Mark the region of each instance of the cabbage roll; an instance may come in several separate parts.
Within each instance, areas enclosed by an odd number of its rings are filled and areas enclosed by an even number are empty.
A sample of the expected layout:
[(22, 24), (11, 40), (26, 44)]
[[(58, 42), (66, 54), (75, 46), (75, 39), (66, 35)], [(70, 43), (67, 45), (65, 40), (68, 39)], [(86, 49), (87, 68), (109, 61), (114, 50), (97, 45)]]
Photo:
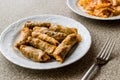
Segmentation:
[(41, 62), (43, 62), (49, 60), (50, 58), (46, 53), (39, 49), (34, 48), (34, 47), (23, 45), (21, 45), (20, 48), (20, 50), (24, 56), (34, 61)]
[(25, 23), (25, 27), (28, 27), (30, 29), (34, 29), (32, 28), (36, 26), (41, 27), (45, 27), (49, 28), (51, 24), (52, 23), (46, 22), (36, 22), (28, 21)]
[(69, 35), (63, 40), (61, 44), (58, 45), (58, 46), (53, 53), (54, 58), (58, 61), (62, 63), (64, 60), (64, 59), (68, 52), (72, 47), (74, 45), (81, 40), (79, 40), (80, 38), (78, 40), (78, 35), (76, 34), (71, 34)]
[(28, 37), (29, 36), (31, 35), (31, 30), (28, 28), (24, 28), (26, 27), (22, 28), (21, 33), (20, 31), (20, 35), (15, 45), (15, 47), (19, 48), (21, 44), (25, 44)]
[(54, 50), (55, 50), (56, 46), (54, 45), (52, 45), (44, 41), (37, 38), (28, 37), (28, 38), (27, 42), (31, 45), (39, 49), (40, 49), (50, 55), (51, 55)]
[(66, 27), (60, 25), (54, 24), (53, 24), (48, 28), (53, 31), (66, 33), (68, 35), (73, 33), (77, 33), (77, 29), (76, 28), (72, 28)]
[(48, 35), (37, 32), (33, 31), (32, 33), (32, 37), (36, 37), (51, 44), (54, 45), (58, 45), (60, 43), (58, 41), (53, 38), (48, 36)]
[(58, 41), (60, 42), (64, 39), (66, 39), (64, 38), (68, 35), (67, 34), (59, 32), (55, 32), (48, 29), (49, 28), (41, 27), (35, 27), (34, 26), (33, 31), (40, 33), (46, 34), (51, 37), (52, 37)]

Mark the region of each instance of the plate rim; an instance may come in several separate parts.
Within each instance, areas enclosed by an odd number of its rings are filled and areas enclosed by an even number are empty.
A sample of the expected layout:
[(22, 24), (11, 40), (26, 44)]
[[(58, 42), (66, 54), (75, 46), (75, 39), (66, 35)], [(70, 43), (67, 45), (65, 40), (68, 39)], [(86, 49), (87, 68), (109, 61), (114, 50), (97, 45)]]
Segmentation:
[[(77, 11), (69, 4), (70, 0), (67, 0), (66, 3), (70, 10), (71, 10), (75, 13), (83, 17), (85, 17), (89, 19), (100, 20), (106, 20), (104, 21), (111, 20), (119, 20), (120, 19), (120, 15), (112, 17), (106, 18), (102, 18), (94, 16), (88, 15), (87, 16), (85, 12), (84, 13), (85, 15), (81, 14)], [(76, 0), (75, 0), (73, 1), (78, 1)], [(77, 5), (76, 6), (77, 8)]]
[[(89, 50), (91, 46), (92, 42), (91, 35), (88, 29), (83, 25), (79, 22), (71, 18), (60, 15), (46, 14), (42, 14), (44, 15), (38, 15), (30, 16), (23, 18), (20, 19), (12, 23), (5, 28), (2, 32), (0, 36), (0, 51), (3, 56), (9, 61), (15, 64), (16, 65), (26, 68), (30, 69), (39, 70), (46, 70), (59, 68), (69, 65), (79, 60), (86, 54), (87, 54), (87, 53)], [(39, 17), (40, 16), (50, 16), (61, 17), (66, 18), (70, 20), (72, 20), (82, 25), (84, 29), (86, 29), (89, 34), (90, 40), (90, 45), (89, 45), (87, 50), (86, 51), (80, 58), (73, 61), (69, 63), (67, 63), (63, 65), (55, 67), (47, 68), (35, 68), (23, 65), (17, 63), (17, 61), (13, 61), (7, 56), (5, 56), (4, 52), (1, 47), (2, 47), (1, 43), (2, 39), (3, 36), (6, 31), (13, 25), (23, 20), (29, 19), (30, 18)]]

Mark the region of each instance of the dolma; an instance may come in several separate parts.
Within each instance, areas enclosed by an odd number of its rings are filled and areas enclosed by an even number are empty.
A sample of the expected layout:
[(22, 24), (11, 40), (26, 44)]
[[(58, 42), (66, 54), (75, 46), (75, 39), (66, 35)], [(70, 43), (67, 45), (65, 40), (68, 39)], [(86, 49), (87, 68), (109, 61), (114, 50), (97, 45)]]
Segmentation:
[(28, 38), (27, 42), (31, 45), (39, 49), (40, 49), (50, 55), (51, 55), (54, 50), (55, 50), (56, 46), (54, 45), (52, 45), (44, 41), (37, 38), (28, 37)]
[(54, 45), (58, 45), (60, 43), (58, 41), (53, 38), (48, 36), (49, 35), (44, 34), (34, 31), (32, 33), (32, 37), (36, 37), (51, 44)]
[(58, 45), (58, 46), (53, 53), (54, 58), (58, 61), (62, 63), (64, 60), (64, 59), (68, 52), (72, 47), (74, 45), (81, 40), (79, 40), (80, 38), (78, 40), (78, 35), (76, 34), (71, 34), (69, 35), (63, 40), (61, 44)]
[(28, 28), (24, 28), (26, 27), (22, 28), (21, 33), (20, 31), (20, 35), (15, 45), (15, 47), (19, 48), (21, 46), (19, 45), (25, 44), (28, 37), (29, 36), (31, 35), (31, 30)]
[(51, 24), (52, 23), (46, 22), (38, 22), (28, 21), (26, 22), (24, 27), (29, 27), (27, 28), (32, 29), (36, 26), (41, 27), (45, 27), (49, 28)]
[(77, 33), (77, 29), (75, 28), (71, 28), (60, 25), (54, 24), (52, 24), (49, 28), (50, 30), (58, 32), (66, 33), (68, 35), (73, 33)]
[(46, 53), (39, 49), (34, 48), (34, 47), (23, 45), (21, 45), (20, 48), (20, 50), (24, 56), (34, 61), (39, 62), (43, 62), (49, 60), (50, 58)]
[(60, 42), (64, 39), (66, 39), (64, 38), (68, 35), (67, 34), (59, 32), (55, 32), (48, 29), (49, 28), (41, 27), (35, 27), (34, 26), (33, 31), (40, 33), (42, 33), (54, 38), (55, 39)]

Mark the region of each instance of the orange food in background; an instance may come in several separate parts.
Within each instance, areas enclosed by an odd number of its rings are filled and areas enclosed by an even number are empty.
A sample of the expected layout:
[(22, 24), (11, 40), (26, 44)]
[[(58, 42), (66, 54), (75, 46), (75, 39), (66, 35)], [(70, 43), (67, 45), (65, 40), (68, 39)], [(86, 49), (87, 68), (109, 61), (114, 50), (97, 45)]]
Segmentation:
[(105, 18), (119, 15), (120, 13), (120, 0), (78, 0), (77, 6), (78, 4), (78, 6), (82, 6), (84, 10), (85, 8), (86, 12), (87, 13), (94, 16)]

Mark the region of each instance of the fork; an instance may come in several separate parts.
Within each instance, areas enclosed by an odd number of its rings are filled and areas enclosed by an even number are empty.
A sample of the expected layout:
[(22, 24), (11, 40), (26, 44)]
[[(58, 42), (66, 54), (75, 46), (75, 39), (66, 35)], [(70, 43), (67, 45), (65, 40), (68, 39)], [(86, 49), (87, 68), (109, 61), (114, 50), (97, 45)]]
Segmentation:
[(115, 41), (111, 40), (113, 39), (108, 38), (101, 50), (97, 56), (95, 61), (86, 73), (81, 80), (87, 80), (90, 74), (95, 68), (97, 66), (103, 65), (108, 62), (109, 59), (112, 51), (115, 45)]

